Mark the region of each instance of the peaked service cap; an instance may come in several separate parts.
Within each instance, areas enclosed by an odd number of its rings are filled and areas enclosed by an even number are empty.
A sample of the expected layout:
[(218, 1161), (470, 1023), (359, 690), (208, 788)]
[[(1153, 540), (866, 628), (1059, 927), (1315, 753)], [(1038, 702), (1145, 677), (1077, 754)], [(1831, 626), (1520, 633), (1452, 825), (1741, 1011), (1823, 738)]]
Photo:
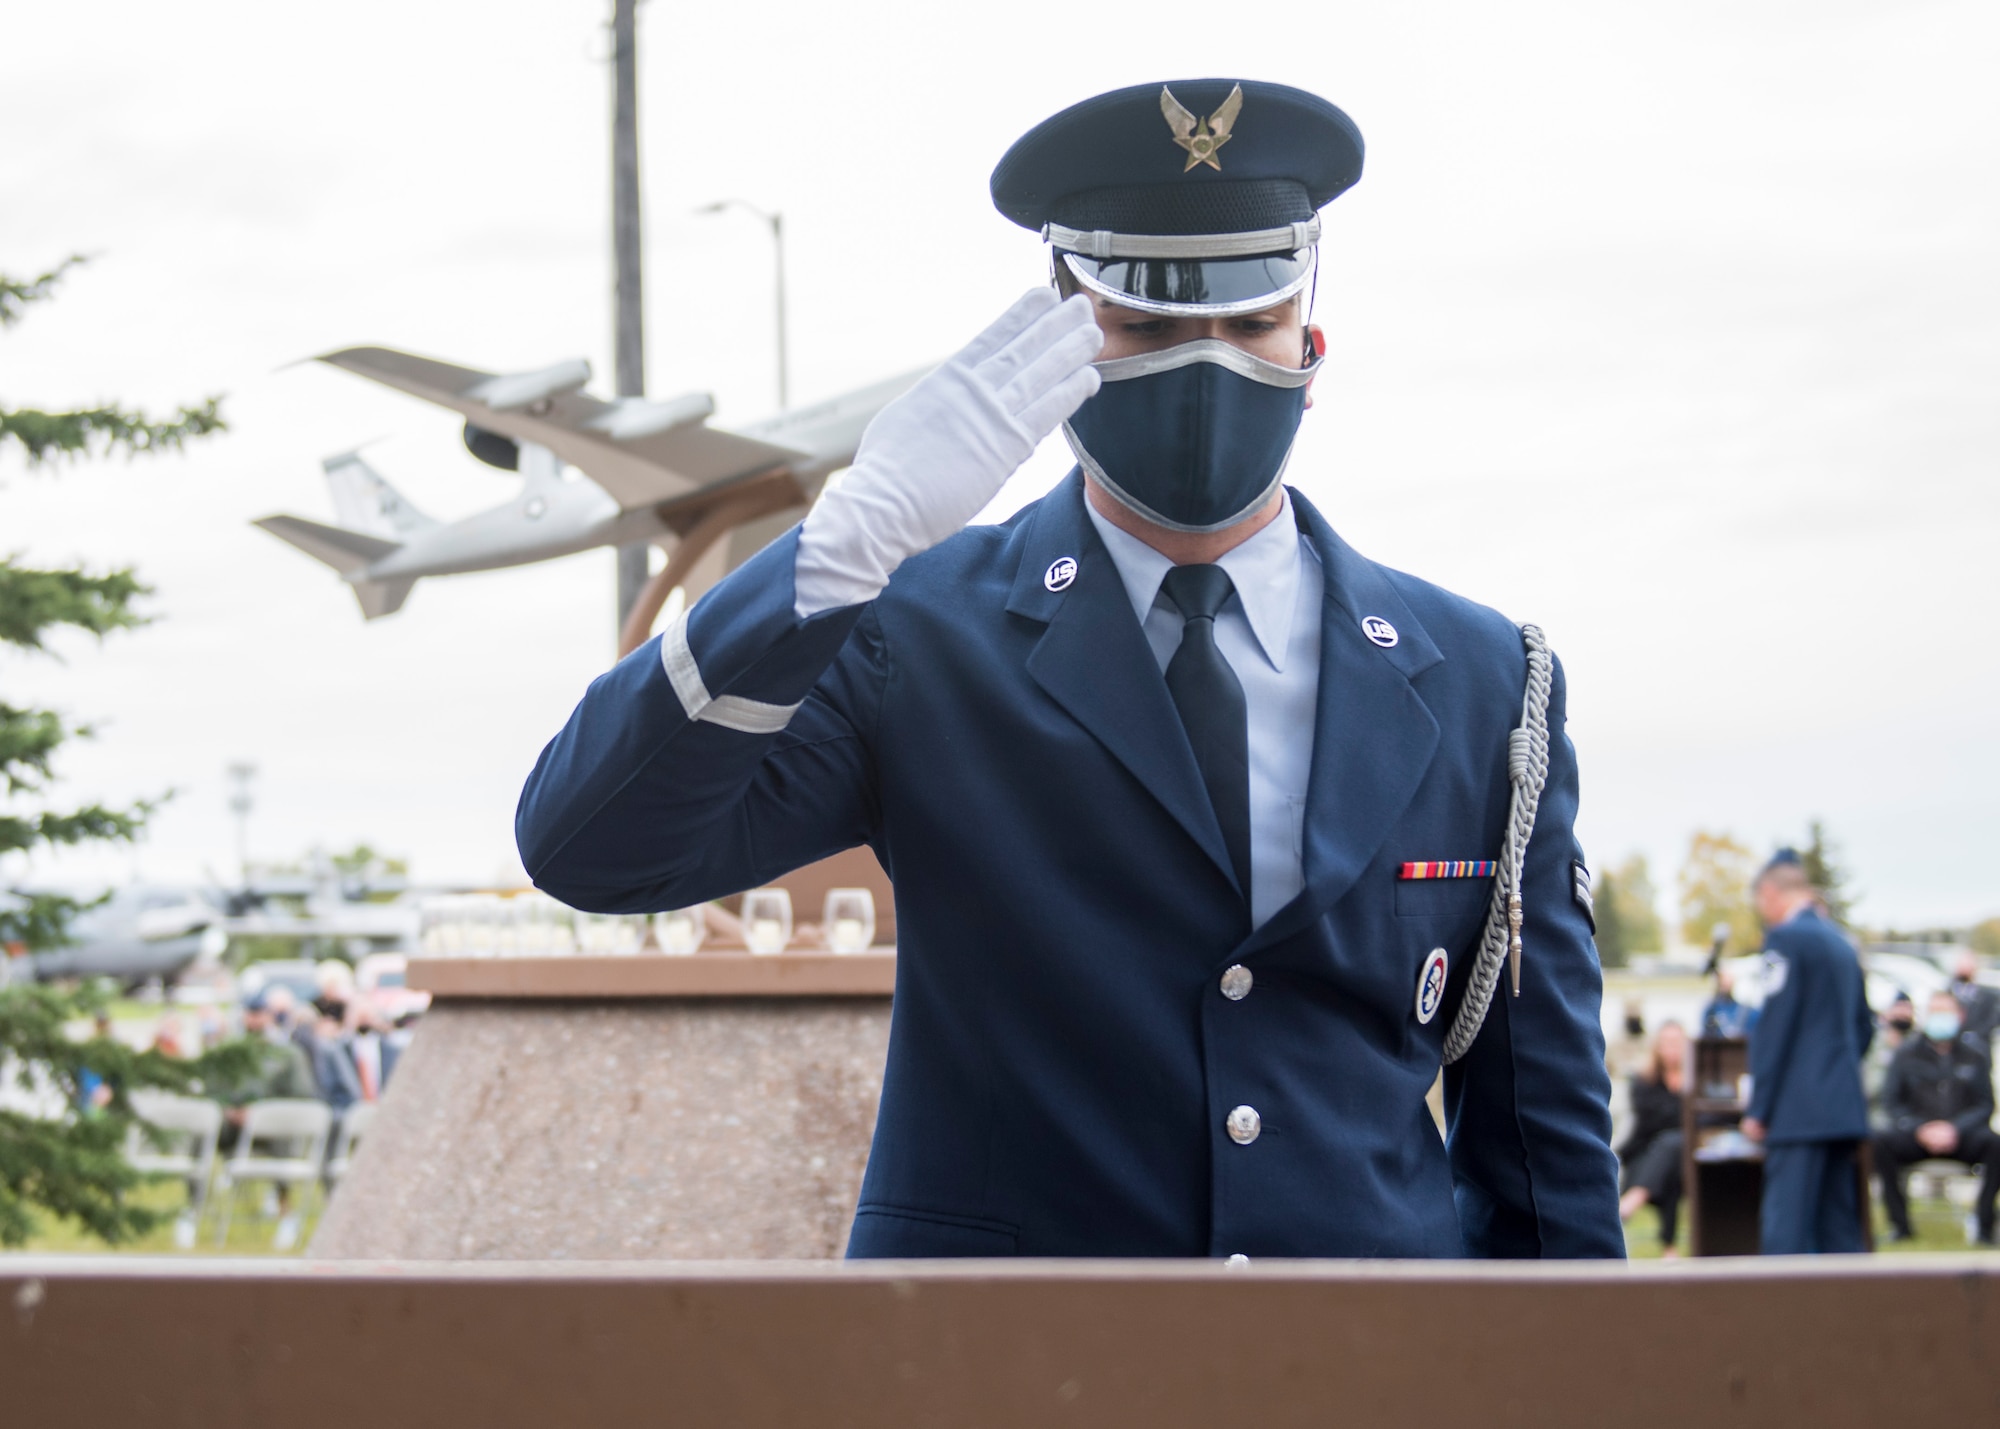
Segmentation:
[(1360, 179), (1364, 154), (1362, 136), (1350, 117), (1330, 103), (1300, 88), (1252, 80), (1198, 79), (1128, 87), (1082, 101), (1041, 122), (1011, 146), (993, 172), (990, 187), (997, 210), (1015, 223), (1041, 232), (1082, 285), (1116, 302), (1148, 311), (1221, 315), (1256, 310), (1296, 293), (1309, 281), (1319, 229), (1318, 210)]

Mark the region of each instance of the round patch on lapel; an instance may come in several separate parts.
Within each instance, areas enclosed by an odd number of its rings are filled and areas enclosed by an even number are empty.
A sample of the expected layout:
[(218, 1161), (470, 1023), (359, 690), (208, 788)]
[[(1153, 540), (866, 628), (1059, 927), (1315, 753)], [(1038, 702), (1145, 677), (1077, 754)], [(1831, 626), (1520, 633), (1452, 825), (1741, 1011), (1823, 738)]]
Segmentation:
[(1381, 617), (1371, 615), (1363, 619), (1361, 623), (1364, 634), (1374, 643), (1384, 648), (1392, 648), (1399, 643), (1399, 634), (1392, 624)]
[(1044, 579), (1045, 588), (1052, 592), (1058, 592), (1068, 587), (1074, 580), (1078, 571), (1078, 565), (1073, 557), (1063, 556), (1054, 561), (1047, 569)]
[(1448, 959), (1444, 948), (1434, 948), (1424, 962), (1417, 986), (1415, 1009), (1418, 1022), (1426, 1025), (1432, 1021), (1443, 1001), (1448, 973)]

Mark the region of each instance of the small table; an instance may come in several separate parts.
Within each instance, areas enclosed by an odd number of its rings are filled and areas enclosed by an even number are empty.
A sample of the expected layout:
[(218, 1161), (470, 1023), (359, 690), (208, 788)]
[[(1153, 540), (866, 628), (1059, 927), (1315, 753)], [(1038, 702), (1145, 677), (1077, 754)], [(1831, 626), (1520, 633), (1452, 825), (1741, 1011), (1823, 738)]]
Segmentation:
[[(1754, 1255), (1760, 1253), (1764, 1150), (1741, 1133), (1749, 1071), (1748, 1042), (1743, 1038), (1702, 1038), (1691, 1041), (1691, 1063), (1683, 1101), (1683, 1170), (1693, 1256)], [(1858, 1202), (1864, 1247), (1873, 1250), (1869, 1189), (1870, 1157), (1865, 1140), (1857, 1152)]]

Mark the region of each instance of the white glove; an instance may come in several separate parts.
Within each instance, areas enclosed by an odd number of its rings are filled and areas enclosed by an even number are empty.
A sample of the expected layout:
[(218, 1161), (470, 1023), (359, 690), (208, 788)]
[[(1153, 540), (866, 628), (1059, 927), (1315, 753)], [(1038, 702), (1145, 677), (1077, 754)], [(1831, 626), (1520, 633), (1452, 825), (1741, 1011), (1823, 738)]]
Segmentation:
[(874, 599), (901, 562), (953, 535), (986, 505), (1041, 441), (1098, 390), (1099, 376), (1091, 364), (1103, 344), (1088, 297), (1078, 295), (1064, 301), (1046, 287), (1030, 290), (968, 346), (878, 413), (865, 430), (854, 463), (837, 486), (823, 495), (803, 523), (795, 569), (796, 612), (801, 618)]

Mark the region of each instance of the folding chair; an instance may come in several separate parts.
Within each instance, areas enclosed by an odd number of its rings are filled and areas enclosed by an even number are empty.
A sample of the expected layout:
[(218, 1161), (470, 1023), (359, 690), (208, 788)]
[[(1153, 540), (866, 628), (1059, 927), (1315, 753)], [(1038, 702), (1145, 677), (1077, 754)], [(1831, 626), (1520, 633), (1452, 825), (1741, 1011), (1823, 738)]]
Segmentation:
[(139, 1118), (164, 1136), (158, 1144), (136, 1125), (129, 1131), (123, 1154), (128, 1164), (141, 1175), (181, 1178), (188, 1187), (188, 1214), (196, 1224), (205, 1210), (223, 1117), (221, 1107), (213, 1101), (150, 1090), (133, 1091), (130, 1100)]
[(376, 1114), (377, 1103), (359, 1102), (350, 1107), (341, 1117), (334, 1135), (324, 1174), (324, 1180), (329, 1191), (342, 1179), (349, 1169), (356, 1148), (366, 1135)]
[[(224, 1197), (216, 1244), (225, 1244), (238, 1187), (248, 1180), (309, 1188), (321, 1176), (331, 1124), (331, 1111), (322, 1101), (301, 1099), (268, 1099), (249, 1103), (244, 1109), (245, 1119), (231, 1155), (218, 1169), (217, 1180)], [(259, 1152), (259, 1143), (267, 1144), (271, 1149)]]

